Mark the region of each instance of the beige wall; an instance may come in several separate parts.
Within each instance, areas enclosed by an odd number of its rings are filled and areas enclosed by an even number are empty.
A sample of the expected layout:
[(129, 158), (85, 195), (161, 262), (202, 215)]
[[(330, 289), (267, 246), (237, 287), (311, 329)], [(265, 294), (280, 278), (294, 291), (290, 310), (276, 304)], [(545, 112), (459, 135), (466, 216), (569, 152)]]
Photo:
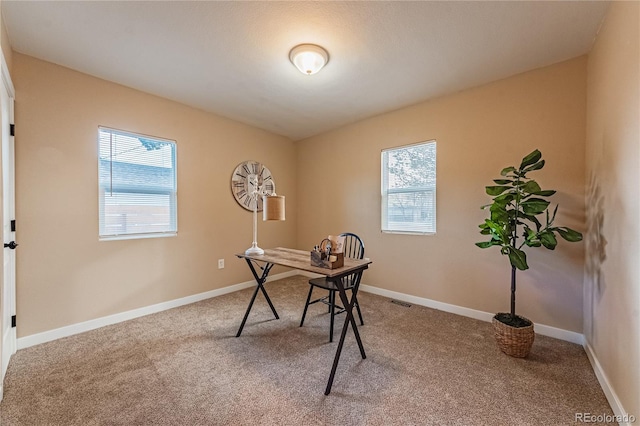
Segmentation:
[[(17, 237), (20, 244), (17, 268), (17, 308), (19, 337), (227, 286), (252, 279), (246, 264), (232, 255), (249, 247), (252, 240), (252, 216), (235, 202), (230, 190), (231, 173), (239, 162), (251, 159), (261, 161), (269, 167), (276, 179), (279, 194), (287, 196), (287, 222), (259, 222), (259, 241), (262, 246), (294, 246), (296, 239), (296, 168), (295, 146), (288, 139), (167, 100), (137, 91), (20, 54), (14, 53), (13, 78), (17, 93), (15, 108), (16, 129)], [(98, 242), (97, 129), (100, 125), (177, 140), (178, 176), (178, 237)], [(226, 258), (226, 269), (217, 270), (217, 258)]]
[(585, 336), (587, 343), (591, 346), (622, 405), (629, 414), (640, 416), (640, 261), (640, 199), (638, 192), (640, 177), (640, 2), (613, 2), (588, 59), (587, 145), (586, 152), (587, 176), (587, 210), (588, 224), (585, 284)]
[[(484, 240), (477, 227), (487, 215), (479, 208), (490, 201), (483, 191), (505, 166), (519, 164), (522, 157), (538, 147), (548, 165), (536, 175), (543, 188), (559, 190), (552, 200), (560, 204), (557, 223), (584, 230), (584, 152), (586, 93), (586, 56), (572, 60), (369, 119), (298, 143), (298, 195), (299, 203), (298, 242), (301, 247), (311, 247), (327, 234), (351, 231), (363, 236), (367, 254), (374, 262), (363, 278), (363, 284), (488, 312), (508, 311), (510, 270), (508, 260), (495, 249), (480, 250), (473, 243)], [(437, 234), (432, 236), (387, 234), (380, 231), (380, 154), (383, 149), (432, 139), (437, 140)], [(561, 242), (554, 252), (539, 249), (529, 252), (530, 270), (518, 273), (517, 311), (535, 322), (577, 332), (582, 332), (582, 303), (583, 245)], [(327, 183), (328, 170), (335, 172), (335, 178)]]

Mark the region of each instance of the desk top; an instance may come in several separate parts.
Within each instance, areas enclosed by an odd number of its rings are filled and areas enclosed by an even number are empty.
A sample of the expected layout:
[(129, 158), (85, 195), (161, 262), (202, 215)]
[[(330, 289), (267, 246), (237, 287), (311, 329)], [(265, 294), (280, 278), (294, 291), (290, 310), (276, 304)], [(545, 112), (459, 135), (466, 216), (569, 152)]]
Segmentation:
[(370, 260), (358, 260), (344, 257), (344, 266), (339, 268), (331, 269), (312, 266), (310, 263), (310, 251), (299, 250), (287, 248), (278, 247), (271, 249), (265, 249), (263, 255), (247, 255), (243, 253), (236, 254), (237, 257), (275, 264), (324, 275), (330, 278), (337, 277), (349, 274), (353, 272), (361, 271), (368, 268), (368, 265), (372, 263)]

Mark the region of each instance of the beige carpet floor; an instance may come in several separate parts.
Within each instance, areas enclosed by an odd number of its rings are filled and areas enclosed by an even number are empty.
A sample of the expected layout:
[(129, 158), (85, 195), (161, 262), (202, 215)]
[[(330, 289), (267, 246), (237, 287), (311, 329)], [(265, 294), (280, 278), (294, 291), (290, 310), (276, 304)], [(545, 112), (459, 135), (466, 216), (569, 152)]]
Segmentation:
[(298, 326), (308, 288), (305, 277), (297, 276), (265, 285), (281, 318), (275, 321), (263, 297), (259, 295), (241, 338), (234, 337), (253, 290), (248, 289), (18, 351), (11, 359), (6, 379), (4, 400), (0, 403), (0, 425), (425, 425), (574, 425), (576, 413), (613, 414), (581, 346), (538, 335), (528, 359), (509, 358), (497, 349), (488, 323), (418, 306), (405, 307), (392, 303), (389, 299), (362, 292), (359, 296), (366, 325), (359, 328), (368, 358), (362, 361), (352, 333), (348, 334), (331, 395), (323, 395), (344, 316), (339, 317), (334, 343), (328, 343), (328, 315), (322, 303), (311, 306), (303, 329)]

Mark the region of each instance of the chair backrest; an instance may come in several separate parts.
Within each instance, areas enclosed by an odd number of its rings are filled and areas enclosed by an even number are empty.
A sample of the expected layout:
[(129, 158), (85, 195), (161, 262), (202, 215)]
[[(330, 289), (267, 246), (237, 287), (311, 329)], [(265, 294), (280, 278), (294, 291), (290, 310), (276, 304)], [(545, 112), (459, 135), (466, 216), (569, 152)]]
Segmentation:
[(343, 233), (339, 235), (345, 237), (345, 241), (343, 251), (345, 257), (356, 259), (364, 259), (364, 244), (360, 237), (355, 234), (351, 233)]
[[(361, 238), (355, 234), (351, 233), (343, 233), (339, 235), (345, 237), (343, 252), (345, 257), (356, 259), (364, 259), (364, 244)], [(362, 274), (362, 270), (361, 272), (352, 274), (343, 279), (344, 284), (346, 289), (359, 286)]]

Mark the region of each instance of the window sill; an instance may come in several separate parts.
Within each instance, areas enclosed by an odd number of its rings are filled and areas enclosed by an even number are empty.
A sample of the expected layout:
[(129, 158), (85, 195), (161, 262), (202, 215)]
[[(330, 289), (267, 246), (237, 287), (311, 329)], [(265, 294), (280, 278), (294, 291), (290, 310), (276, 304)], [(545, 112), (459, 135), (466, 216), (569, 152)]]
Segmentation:
[(410, 231), (390, 230), (381, 230), (382, 233), (390, 234), (394, 234), (415, 235), (423, 235), (427, 236), (436, 235), (436, 232), (430, 232), (414, 231)]
[(162, 238), (167, 237), (173, 237), (177, 236), (177, 232), (169, 232), (165, 233), (160, 233), (138, 234), (130, 234), (107, 236), (99, 236), (99, 241), (129, 240), (136, 239)]

